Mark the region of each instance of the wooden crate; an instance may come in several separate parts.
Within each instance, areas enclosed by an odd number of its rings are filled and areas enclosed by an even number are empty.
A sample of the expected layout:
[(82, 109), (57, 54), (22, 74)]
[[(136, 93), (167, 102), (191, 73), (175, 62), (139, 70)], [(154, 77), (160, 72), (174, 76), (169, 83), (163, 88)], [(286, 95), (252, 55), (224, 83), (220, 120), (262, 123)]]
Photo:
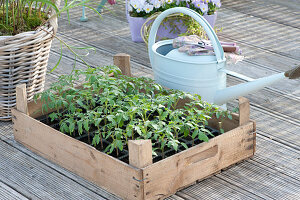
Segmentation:
[[(234, 114), (232, 120), (224, 120), (223, 125), (225, 133), (212, 139), (206, 143), (202, 143), (158, 162), (152, 164), (152, 159), (151, 140), (129, 141), (129, 164), (123, 162), (113, 157), (99, 151), (93, 147), (66, 135), (34, 119), (41, 116), (41, 112), (36, 111), (42, 108), (39, 100), (37, 104), (33, 102), (26, 103), (26, 85), (17, 86), (17, 108), (13, 110), (14, 134), (15, 140), (21, 143), (34, 152), (50, 160), (109, 191), (125, 199), (135, 200), (152, 199), (162, 199), (173, 194), (179, 190), (211, 175), (219, 172), (223, 169), (238, 162), (254, 155), (256, 142), (256, 132), (255, 122), (249, 119), (249, 101), (244, 98), (239, 98), (239, 115)], [(129, 56), (123, 55), (115, 56), (115, 63), (128, 75), (130, 74), (129, 65)], [(208, 124), (213, 127), (218, 127), (218, 123), (216, 119), (212, 119)]]

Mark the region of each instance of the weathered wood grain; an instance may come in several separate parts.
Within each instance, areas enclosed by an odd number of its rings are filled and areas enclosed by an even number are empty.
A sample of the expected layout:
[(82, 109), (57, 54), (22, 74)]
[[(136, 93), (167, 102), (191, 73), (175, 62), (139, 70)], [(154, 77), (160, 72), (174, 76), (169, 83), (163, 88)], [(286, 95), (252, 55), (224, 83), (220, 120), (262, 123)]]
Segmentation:
[[(247, 124), (227, 132), (226, 134), (221, 135), (216, 138), (211, 139), (209, 143), (195, 146), (186, 151), (180, 152), (169, 158), (162, 160), (147, 167), (143, 168), (143, 178), (145, 178), (144, 193), (146, 199), (156, 199), (161, 198), (169, 194), (175, 193), (178, 188), (182, 188), (188, 185), (193, 181), (199, 180), (219, 171), (224, 168), (244, 159), (250, 157), (254, 154), (253, 145), (254, 145), (253, 140), (253, 122), (248, 122)], [(202, 170), (199, 170), (200, 166)]]
[(132, 167), (120, 161), (97, 150), (91, 146), (70, 137), (50, 127), (45, 125), (38, 121), (16, 110), (13, 110), (13, 114), (17, 119), (13, 119), (14, 123), (14, 133), (15, 139), (36, 153), (58, 164), (88, 180), (93, 182), (110, 191), (127, 199), (142, 199), (143, 194), (140, 190), (142, 184), (134, 179), (141, 180), (142, 178), (142, 174), (140, 170)]
[(83, 199), (98, 199), (100, 200), (105, 199), (100, 195), (95, 193), (87, 189), (83, 186), (78, 184), (74, 181), (70, 179), (65, 178), (65, 176), (46, 166), (41, 164), (29, 156), (7, 144), (1, 141), (0, 142), (0, 179), (13, 188), (18, 191), (31, 199), (74, 199), (78, 198)]
[(29, 199), (27, 198), (21, 194), (14, 190), (15, 189), (8, 186), (2, 182), (0, 182), (0, 200), (6, 200), (10, 199), (19, 200), (25, 200)]
[(272, 0), (264, 1), (238, 0), (234, 1), (228, 0), (223, 0), (222, 5), (228, 9), (240, 12), (253, 16), (270, 21), (282, 24), (288, 26), (296, 28), (300, 28), (300, 21), (299, 12), (300, 2), (296, 0), (288, 1)]
[[(272, 90), (264, 88), (264, 89), (244, 96), (249, 99), (252, 105), (256, 104), (256, 105), (261, 107), (262, 108), (270, 110), (270, 112), (274, 112), (280, 114), (280, 113), (287, 117), (292, 119), (296, 122), (300, 122), (300, 111), (296, 108), (298, 108), (300, 104), (300, 100), (299, 97), (295, 97), (292, 95), (282, 93), (275, 91), (277, 90)], [(227, 80), (227, 85), (229, 86), (239, 84), (245, 82), (233, 77), (231, 77), (231, 78)]]
[[(224, 0), (222, 9), (220, 10), (217, 25), (222, 25), (225, 34), (219, 34), (219, 39), (237, 41), (247, 56), (245, 60), (237, 65), (227, 66), (232, 70), (239, 72), (252, 78), (256, 78), (289, 69), (299, 63), (297, 55), (299, 51), (290, 46), (297, 39), (289, 27), (296, 28), (300, 23), (292, 18), (293, 12), (298, 10), (294, 4), (295, 0), (282, 1), (276, 0), (252, 1), (248, 0), (242, 1)], [(258, 145), (257, 154), (251, 162), (256, 162), (255, 165), (260, 165), (275, 169), (277, 174), (284, 174), (299, 181), (299, 151), (295, 150), (299, 147), (298, 141), (299, 123), (287, 114), (292, 111), (295, 116), (298, 104), (294, 97), (299, 95), (299, 81), (281, 82), (271, 87), (281, 91), (283, 93), (261, 93), (256, 97), (251, 97), (251, 102), (257, 98), (259, 104), (252, 105), (251, 112), (252, 118), (258, 119), (258, 133), (268, 137), (258, 137)], [(253, 190), (249, 191), (247, 184), (236, 185), (240, 180), (233, 181), (229, 179), (211, 178), (208, 181), (191, 191), (187, 191), (187, 195), (192, 194), (199, 199), (223, 199), (227, 198), (242, 199), (258, 199), (265, 196), (266, 191), (258, 190), (254, 191), (260, 196), (253, 196)], [(103, 11), (107, 17), (103, 21), (96, 19), (89, 10), (88, 14), (91, 24), (89, 25), (78, 22), (81, 14), (81, 7), (71, 15), (71, 24), (76, 19), (77, 23), (69, 29), (77, 26), (94, 27), (92, 34), (104, 33), (100, 36), (106, 38), (111, 35), (117, 35), (116, 41), (130, 40), (129, 30), (126, 21), (123, 1), (116, 6), (108, 6), (111, 10), (115, 11), (116, 15), (110, 14), (108, 10)], [(109, 45), (100, 43), (94, 44), (98, 36), (91, 37), (91, 42), (83, 39), (77, 40), (79, 33), (74, 34), (70, 31), (62, 37), (73, 40), (72, 45), (80, 44), (91, 44), (97, 47), (97, 54), (88, 57), (89, 63), (109, 63), (113, 54), (118, 52), (114, 49), (111, 49)], [(16, 143), (11, 143), (38, 161), (39, 165), (54, 169), (65, 178), (75, 180), (72, 185), (80, 183), (88, 188), (92, 188), (102, 194), (103, 190), (44, 159), (32, 153)], [(136, 55), (131, 54), (133, 67), (137, 65), (145, 67), (150, 66), (145, 49), (142, 44), (128, 43), (123, 47), (137, 48)], [(59, 70), (47, 75), (46, 80), (47, 88), (50, 82), (57, 80), (60, 73), (70, 72), (73, 56), (64, 51), (63, 61), (70, 60), (60, 66)], [(51, 53), (49, 63), (52, 58), (52, 68), (59, 57), (59, 46), (56, 42), (53, 46), (56, 52)], [(1, 122), (0, 135), (7, 134), (11, 126), (7, 122), (3, 127)], [(239, 173), (238, 178), (250, 182), (252, 178)], [(217, 191), (209, 190), (209, 187), (216, 187), (216, 181), (219, 186)], [(270, 102), (275, 102), (266, 109), (264, 105)], [(284, 181), (285, 177), (280, 175), (276, 178)], [(277, 104), (278, 107), (274, 113), (272, 106)], [(277, 47), (271, 43), (281, 41)], [(294, 101), (286, 103), (286, 99), (292, 98)], [(284, 36), (285, 28), (288, 30), (288, 34)], [(285, 186), (289, 187), (290, 182), (285, 182)], [(249, 40), (251, 32), (254, 40)], [(233, 81), (229, 78), (230, 83), (239, 83)], [(258, 171), (264, 171), (264, 168), (259, 168)], [(232, 19), (236, 27), (232, 27)], [(48, 178), (47, 174), (39, 174)], [(28, 188), (23, 183), (22, 188)], [(285, 47), (278, 50), (280, 45)], [(285, 41), (289, 44), (281, 45)], [(123, 30), (118, 32), (117, 27)], [(122, 29), (119, 25), (126, 26)], [(113, 23), (109, 23), (111, 17)], [(259, 25), (254, 28), (253, 24)], [(253, 181), (253, 185), (258, 184)], [(52, 55), (56, 56), (55, 60)], [(284, 131), (277, 131), (279, 129)]]
[(28, 115), (27, 97), (26, 86), (26, 84), (19, 84), (21, 85), (17, 85), (16, 90), (16, 95), (17, 109), (22, 112)]
[(185, 194), (186, 198), (187, 199), (191, 198), (196, 199), (207, 199), (211, 200), (220, 199), (240, 199), (251, 200), (255, 199), (260, 200), (264, 199), (258, 195), (260, 194), (252, 193), (243, 188), (238, 187), (235, 185), (225, 181), (215, 176), (212, 177), (201, 181), (196, 184), (185, 189), (181, 191), (178, 195), (182, 196), (181, 193)]
[[(13, 139), (6, 139), (5, 142), (20, 152), (28, 156), (27, 160), (32, 161), (30, 160), (34, 160), (36, 165), (44, 168), (53, 170), (53, 172), (51, 173), (63, 175), (62, 176), (63, 179), (69, 179), (74, 182), (73, 185), (77, 185), (80, 187), (84, 187), (87, 191), (98, 194), (106, 199), (115, 200), (120, 200), (120, 198), (110, 193), (90, 182), (62, 167), (34, 153)], [(40, 173), (41, 176), (43, 176), (47, 177), (47, 174), (44, 173)], [(24, 185), (23, 188), (25, 188)]]
[[(242, 188), (247, 188), (247, 190), (255, 194), (259, 194), (261, 196), (265, 199), (300, 199), (300, 182), (287, 176), (283, 174), (279, 173), (274, 169), (260, 165), (250, 162), (243, 162), (234, 167), (222, 172), (221, 174), (215, 175), (222, 179), (238, 186)], [(246, 178), (241, 178), (242, 177), (248, 177)]]

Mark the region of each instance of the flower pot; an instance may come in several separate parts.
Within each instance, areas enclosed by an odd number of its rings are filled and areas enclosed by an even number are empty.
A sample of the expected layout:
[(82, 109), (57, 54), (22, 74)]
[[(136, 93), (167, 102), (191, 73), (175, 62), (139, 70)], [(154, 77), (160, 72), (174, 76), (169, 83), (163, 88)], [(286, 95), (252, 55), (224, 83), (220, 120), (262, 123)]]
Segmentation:
[[(187, 28), (183, 25), (181, 21), (179, 20), (172, 23), (176, 25), (175, 26), (170, 25), (170, 23), (166, 22), (158, 28), (157, 35), (158, 40), (164, 39), (165, 38), (172, 39), (178, 37), (179, 34), (182, 33), (186, 32)], [(127, 14), (127, 18), (129, 23), (131, 33), (131, 37), (133, 42), (144, 42), (141, 35), (141, 28), (143, 24), (147, 21), (147, 18), (139, 17), (131, 17), (131, 16)], [(205, 15), (203, 16), (208, 22), (212, 27), (214, 27), (216, 20), (217, 16), (217, 12), (213, 15)], [(175, 28), (176, 26), (175, 30), (171, 30)]]
[[(27, 89), (27, 100), (31, 100), (36, 93), (43, 91), (44, 88), (45, 78), (50, 50), (53, 37), (57, 29), (57, 19), (55, 16), (44, 26), (34, 31), (25, 32), (12, 36), (1, 36), (0, 39), (0, 121), (6, 121), (11, 120), (11, 109), (16, 106), (16, 86), (21, 83), (26, 83)], [(56, 0), (56, 5), (59, 5), (60, 0)], [(53, 11), (50, 13), (54, 13), (54, 9)]]
[(217, 17), (217, 12), (214, 13), (216, 14), (210, 15), (205, 15), (203, 16), (214, 29), (214, 27)]
[(139, 17), (131, 17), (129, 14), (127, 17), (129, 24), (131, 33), (131, 37), (133, 42), (143, 42), (143, 40), (141, 36), (141, 29), (142, 25), (146, 22), (147, 18)]

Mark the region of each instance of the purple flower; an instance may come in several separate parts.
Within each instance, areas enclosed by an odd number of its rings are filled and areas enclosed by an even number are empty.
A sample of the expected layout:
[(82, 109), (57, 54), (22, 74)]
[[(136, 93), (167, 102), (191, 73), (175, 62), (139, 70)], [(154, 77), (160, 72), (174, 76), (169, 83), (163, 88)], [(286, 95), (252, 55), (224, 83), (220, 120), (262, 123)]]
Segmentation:
[(208, 5), (203, 3), (200, 1), (196, 1), (194, 4), (194, 5), (196, 8), (200, 8), (200, 10), (204, 13), (206, 13), (208, 10)]
[(221, 1), (219, 0), (210, 0), (213, 4), (220, 8), (221, 6)]

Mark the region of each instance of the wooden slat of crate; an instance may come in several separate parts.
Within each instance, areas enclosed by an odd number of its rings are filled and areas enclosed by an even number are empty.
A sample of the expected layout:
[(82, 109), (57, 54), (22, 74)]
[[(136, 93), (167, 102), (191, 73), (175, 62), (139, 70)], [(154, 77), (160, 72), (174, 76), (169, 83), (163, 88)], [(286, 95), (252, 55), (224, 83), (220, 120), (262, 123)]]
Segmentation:
[(178, 190), (190, 184), (195, 181), (202, 179), (246, 158), (253, 156), (255, 143), (255, 136), (253, 133), (255, 130), (254, 122), (248, 122), (248, 123), (210, 140), (208, 143), (204, 143), (191, 148), (186, 151), (181, 152), (173, 156), (151, 165), (143, 169), (143, 177), (145, 180), (144, 191), (145, 199), (156, 199), (164, 197), (174, 193)]
[(142, 187), (142, 183), (137, 181), (142, 179), (142, 171), (97, 150), (91, 146), (70, 137), (16, 110), (13, 110), (14, 133), (15, 140), (21, 143), (31, 150), (75, 173), (84, 178), (97, 184), (107, 190), (126, 199), (143, 199)]

